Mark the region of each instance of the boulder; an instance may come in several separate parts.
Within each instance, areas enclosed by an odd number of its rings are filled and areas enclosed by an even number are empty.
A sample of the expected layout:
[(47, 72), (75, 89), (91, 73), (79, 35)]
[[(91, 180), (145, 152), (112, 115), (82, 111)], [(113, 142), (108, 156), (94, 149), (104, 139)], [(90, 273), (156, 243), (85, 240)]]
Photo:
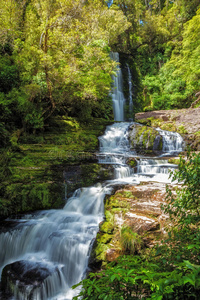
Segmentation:
[(130, 127), (129, 133), (129, 137), (131, 148), (131, 150), (137, 151), (137, 153), (144, 154), (153, 154), (158, 151), (162, 152), (162, 148), (163, 142), (162, 137), (159, 133), (158, 131), (153, 128), (135, 123)]
[(58, 267), (54, 266), (55, 265), (39, 262), (34, 262), (25, 260), (21, 260), (7, 265), (3, 268), (2, 277), (1, 287), (3, 299), (6, 299), (7, 295), (24, 295), (24, 299), (32, 299), (34, 292), (38, 289), (42, 288), (45, 281), (51, 275), (56, 272), (59, 277), (59, 271)]

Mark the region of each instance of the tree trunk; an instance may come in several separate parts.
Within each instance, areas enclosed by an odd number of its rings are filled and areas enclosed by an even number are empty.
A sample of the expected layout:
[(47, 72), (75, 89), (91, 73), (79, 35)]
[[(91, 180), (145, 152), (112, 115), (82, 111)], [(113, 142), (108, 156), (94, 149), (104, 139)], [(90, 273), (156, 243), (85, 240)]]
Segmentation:
[[(51, 105), (51, 110), (49, 115), (47, 116), (49, 117), (51, 115), (55, 108), (55, 104), (52, 94), (52, 86), (49, 76), (49, 72), (47, 64), (47, 61), (45, 64), (45, 72), (46, 80), (48, 91), (50, 101)], [(44, 52), (47, 56), (48, 46), (48, 27), (45, 32), (44, 47)]]

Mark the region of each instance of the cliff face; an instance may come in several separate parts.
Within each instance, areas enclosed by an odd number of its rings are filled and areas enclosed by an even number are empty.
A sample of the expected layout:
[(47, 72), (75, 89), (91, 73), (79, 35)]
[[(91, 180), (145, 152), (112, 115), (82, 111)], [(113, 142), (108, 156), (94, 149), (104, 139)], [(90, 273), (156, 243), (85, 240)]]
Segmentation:
[(200, 107), (196, 108), (185, 109), (173, 110), (168, 110), (152, 111), (140, 113), (135, 114), (135, 118), (136, 122), (142, 123), (142, 124), (154, 127), (159, 127), (162, 129), (172, 131), (177, 131), (183, 136), (187, 146), (190, 146), (192, 150), (196, 151), (200, 151)]

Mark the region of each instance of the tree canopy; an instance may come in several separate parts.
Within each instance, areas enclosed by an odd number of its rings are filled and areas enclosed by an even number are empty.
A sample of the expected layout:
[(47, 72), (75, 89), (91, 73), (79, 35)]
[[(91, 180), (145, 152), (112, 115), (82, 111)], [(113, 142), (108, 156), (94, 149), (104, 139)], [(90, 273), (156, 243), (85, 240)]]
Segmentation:
[(0, 3), (0, 22), (1, 67), (0, 104), (4, 113), (1, 121), (6, 123), (8, 116), (7, 112), (11, 113), (10, 106), (15, 106), (15, 113), (18, 117), (16, 126), (21, 126), (25, 129), (33, 129), (42, 128), (45, 120), (55, 112), (63, 111), (68, 114), (78, 115), (81, 109), (81, 116), (90, 114), (91, 110), (99, 105), (103, 108), (102, 104), (108, 97), (111, 85), (111, 77), (117, 64), (111, 60), (109, 55), (112, 44), (117, 41), (117, 37), (131, 26), (120, 9), (109, 9), (106, 4), (101, 1), (61, 0), (53, 1), (49, 0), (37, 1), (26, 0), (22, 1), (11, 0)]

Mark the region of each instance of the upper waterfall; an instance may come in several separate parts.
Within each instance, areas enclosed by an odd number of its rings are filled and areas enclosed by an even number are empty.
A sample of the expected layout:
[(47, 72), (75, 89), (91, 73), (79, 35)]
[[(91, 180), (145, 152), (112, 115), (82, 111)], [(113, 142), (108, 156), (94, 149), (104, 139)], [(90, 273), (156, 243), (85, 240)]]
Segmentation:
[(132, 77), (129, 65), (127, 63), (128, 77), (129, 93), (129, 121), (133, 121), (132, 115), (133, 113), (133, 104), (132, 89), (133, 85), (132, 84)]
[[(124, 121), (124, 109), (125, 99), (123, 91), (123, 87), (122, 72), (119, 66), (117, 68), (116, 76), (113, 76), (113, 82), (112, 97), (114, 116), (114, 120), (117, 121)], [(115, 52), (111, 52), (111, 59), (117, 62), (119, 62), (119, 53)]]

